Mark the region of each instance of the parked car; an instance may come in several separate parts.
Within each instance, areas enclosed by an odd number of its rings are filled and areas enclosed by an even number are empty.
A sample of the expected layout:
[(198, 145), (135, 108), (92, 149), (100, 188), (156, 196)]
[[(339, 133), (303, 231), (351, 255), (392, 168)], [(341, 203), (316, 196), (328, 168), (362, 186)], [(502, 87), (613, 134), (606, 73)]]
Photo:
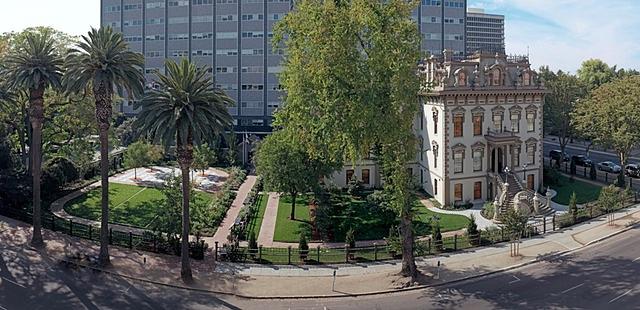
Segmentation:
[(575, 155), (571, 157), (571, 158), (577, 166), (590, 167), (593, 165), (593, 161), (584, 155)]
[(637, 164), (629, 164), (625, 166), (625, 173), (627, 176), (634, 177), (640, 177), (640, 166)]
[(598, 164), (597, 166), (599, 170), (609, 172), (616, 173), (620, 173), (622, 169), (621, 168), (620, 166), (610, 161), (607, 161), (599, 163)]
[(570, 158), (567, 153), (564, 153), (560, 150), (553, 150), (549, 152), (549, 157), (553, 160), (559, 161), (563, 161), (567, 162), (570, 161)]

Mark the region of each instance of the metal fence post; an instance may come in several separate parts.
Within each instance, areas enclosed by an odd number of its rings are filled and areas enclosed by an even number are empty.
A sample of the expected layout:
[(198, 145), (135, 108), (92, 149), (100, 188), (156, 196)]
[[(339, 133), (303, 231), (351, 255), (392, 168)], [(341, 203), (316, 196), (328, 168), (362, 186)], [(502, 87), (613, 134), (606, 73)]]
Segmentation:
[(608, 173), (605, 173), (605, 183), (608, 183)]
[(113, 231), (111, 227), (109, 230), (109, 243), (112, 244), (113, 244)]
[(457, 236), (458, 238), (457, 234), (454, 234), (454, 251), (458, 250), (457, 249)]
[(501, 243), (504, 239), (504, 228), (502, 228), (500, 229), (501, 233), (501, 237), (500, 241)]
[(260, 263), (262, 260), (262, 255), (263, 245), (260, 245), (258, 249), (259, 253), (258, 251), (258, 259)]
[(546, 216), (544, 216), (543, 219), (543, 234), (546, 234)]
[(430, 254), (431, 254), (431, 238), (428, 239), (428, 244), (427, 253)]
[(552, 222), (553, 226), (552, 225), (553, 229), (551, 230), (555, 231), (556, 229), (556, 218), (555, 213), (552, 218)]
[(129, 247), (131, 250), (133, 246), (132, 239), (132, 233), (133, 232), (129, 231)]
[(292, 247), (290, 246), (288, 246), (288, 264), (291, 264), (291, 251)]
[(218, 261), (218, 250), (219, 246), (218, 243), (220, 242), (216, 241), (213, 243), (215, 244), (214, 247), (214, 261)]
[(345, 262), (348, 263), (349, 261), (349, 249), (348, 245), (345, 245)]
[(320, 245), (318, 245), (317, 248), (317, 262), (320, 263)]
[(374, 243), (374, 261), (377, 261), (378, 253), (378, 247), (377, 243)]
[(72, 237), (73, 235), (73, 221), (71, 220), (69, 220), (69, 233)]

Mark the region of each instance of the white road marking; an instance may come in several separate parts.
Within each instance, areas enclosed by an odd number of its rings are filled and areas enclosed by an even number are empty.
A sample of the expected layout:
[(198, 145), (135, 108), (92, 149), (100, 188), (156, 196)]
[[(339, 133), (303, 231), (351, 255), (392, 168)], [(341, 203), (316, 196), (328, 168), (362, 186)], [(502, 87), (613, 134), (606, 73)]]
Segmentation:
[(613, 299), (608, 302), (611, 303), (621, 298), (626, 295), (632, 291), (632, 289), (628, 290), (628, 291)]
[(26, 287), (18, 283), (4, 277), (2, 277), (2, 279), (13, 284), (18, 286), (22, 288), (26, 288)]
[(563, 294), (571, 291), (580, 287), (584, 285), (586, 283), (582, 283), (582, 284), (577, 285), (561, 292), (561, 294)]
[(510, 282), (508, 283), (511, 284), (521, 281), (521, 279), (520, 279), (514, 275), (513, 274), (513, 278), (517, 279)]
[(635, 259), (631, 262), (635, 262), (639, 260), (640, 260), (640, 257), (639, 257)]
[(9, 309), (2, 307), (4, 306), (0, 306), (0, 310), (7, 310)]

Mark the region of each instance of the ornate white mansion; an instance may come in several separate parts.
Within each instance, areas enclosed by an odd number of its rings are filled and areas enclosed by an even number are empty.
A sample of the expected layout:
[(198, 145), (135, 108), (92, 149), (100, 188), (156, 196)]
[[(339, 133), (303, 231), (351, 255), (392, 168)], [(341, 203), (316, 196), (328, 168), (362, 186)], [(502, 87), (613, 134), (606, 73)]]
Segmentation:
[[(547, 213), (546, 198), (534, 193), (542, 187), (543, 156), (542, 139), (543, 102), (547, 92), (543, 83), (532, 69), (526, 57), (508, 57), (504, 55), (477, 54), (464, 60), (453, 60), (451, 51), (445, 51), (442, 58), (430, 57), (419, 67), (423, 89), (419, 95), (422, 110), (414, 126), (419, 137), (420, 151), (411, 169), (419, 185), (442, 204), (460, 204), (493, 201), (503, 208), (513, 206), (529, 210), (533, 214)], [(343, 187), (353, 175), (368, 186), (381, 185), (374, 161), (362, 161), (355, 167), (347, 167), (333, 177), (335, 184)]]

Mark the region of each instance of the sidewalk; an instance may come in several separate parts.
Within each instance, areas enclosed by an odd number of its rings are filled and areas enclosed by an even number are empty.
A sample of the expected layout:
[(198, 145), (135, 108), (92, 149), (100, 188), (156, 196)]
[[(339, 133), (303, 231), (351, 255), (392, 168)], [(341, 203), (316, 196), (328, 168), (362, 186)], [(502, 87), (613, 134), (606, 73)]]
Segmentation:
[[(400, 261), (329, 266), (284, 266), (248, 265), (229, 263), (215, 263), (208, 257), (203, 261), (192, 261), (195, 282), (186, 286), (180, 279), (180, 257), (133, 251), (111, 246), (112, 266), (104, 271), (126, 277), (159, 284), (220, 293), (251, 297), (274, 297), (345, 296), (397, 290), (396, 281), (402, 279), (397, 275), (401, 267)], [(624, 231), (631, 225), (640, 221), (640, 205), (617, 213), (614, 226), (607, 226), (604, 217), (570, 228), (523, 241), (521, 245), (521, 256), (513, 258), (509, 256), (509, 245), (504, 243), (491, 247), (477, 248), (462, 252), (416, 259), (419, 269), (425, 275), (419, 284), (429, 286), (500, 271), (514, 266), (531, 263), (549, 256), (581, 248), (606, 236)], [(46, 256), (56, 260), (63, 260), (69, 253), (98, 254), (99, 246), (95, 243), (44, 230), (44, 237), (47, 243), (47, 250), (41, 250), (37, 255)], [(31, 227), (15, 220), (0, 217), (0, 252), (5, 252), (10, 245), (27, 248)], [(439, 280), (434, 280), (432, 276), (439, 261), (441, 265)], [(333, 271), (337, 274), (336, 291), (331, 290)], [(81, 261), (82, 265), (88, 265), (88, 261)]]
[(219, 226), (213, 238), (202, 238), (210, 245), (208, 246), (213, 246), (215, 242), (219, 242), (220, 245), (227, 243), (227, 237), (230, 233), (233, 225), (239, 213), (248, 194), (253, 187), (256, 181), (256, 175), (250, 175), (238, 189), (236, 197), (233, 202), (231, 206), (227, 212), (225, 218)]

